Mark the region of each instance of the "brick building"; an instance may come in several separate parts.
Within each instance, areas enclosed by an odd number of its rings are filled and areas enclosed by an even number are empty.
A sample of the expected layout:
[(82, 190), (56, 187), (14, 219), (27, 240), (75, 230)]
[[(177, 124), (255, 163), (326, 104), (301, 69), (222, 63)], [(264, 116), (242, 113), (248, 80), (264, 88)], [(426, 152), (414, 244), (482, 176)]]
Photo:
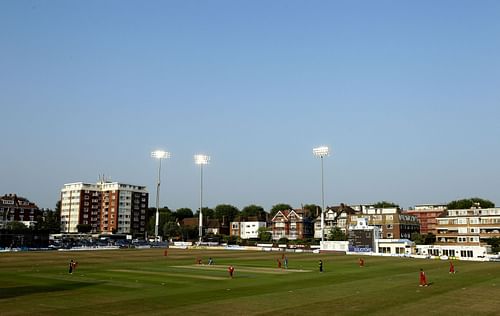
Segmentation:
[(414, 209), (403, 212), (410, 215), (416, 216), (420, 223), (420, 234), (424, 235), (425, 234), (431, 233), (435, 235), (437, 234), (437, 218), (443, 214), (446, 210), (446, 205), (438, 205), (427, 204), (423, 205), (416, 205)]
[(7, 223), (11, 222), (16, 221), (22, 222), (28, 226), (36, 221), (37, 216), (41, 215), (41, 211), (36, 204), (23, 197), (18, 196), (15, 194), (6, 194), (0, 198), (0, 228), (5, 227)]
[(79, 182), (75, 183), (65, 184), (61, 192), (61, 231), (68, 233), (78, 232), (77, 226), (82, 224), (91, 226), (91, 232), (111, 232), (131, 234), (144, 234), (146, 226), (146, 215), (148, 204), (148, 193), (145, 186), (132, 185), (115, 182), (101, 181), (94, 184)]
[(314, 224), (313, 219), (307, 210), (298, 209), (296, 210), (292, 210), (278, 211), (271, 220), (272, 226), (272, 236), (273, 240), (278, 240), (281, 238), (286, 238), (290, 240), (309, 238), (313, 237), (314, 233)]
[(421, 231), (420, 230), (419, 222), (416, 216), (404, 213), (398, 207), (386, 208), (375, 208), (372, 206), (358, 205), (360, 206), (351, 206), (356, 212), (356, 214), (351, 215), (350, 222), (351, 225), (355, 224), (359, 219), (366, 218), (368, 222), (368, 225), (380, 227), (383, 239), (410, 239), (412, 233)]

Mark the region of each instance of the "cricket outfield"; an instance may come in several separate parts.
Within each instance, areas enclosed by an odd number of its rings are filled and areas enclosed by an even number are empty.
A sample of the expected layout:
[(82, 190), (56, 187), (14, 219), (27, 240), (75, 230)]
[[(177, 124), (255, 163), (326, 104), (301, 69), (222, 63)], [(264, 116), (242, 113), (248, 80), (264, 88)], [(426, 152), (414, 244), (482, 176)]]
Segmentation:
[[(500, 263), (455, 261), (457, 274), (448, 274), (448, 261), (382, 257), (365, 257), (365, 267), (358, 267), (358, 257), (331, 254), (287, 253), (289, 269), (278, 269), (277, 261), (283, 253), (221, 250), (169, 249), (166, 257), (163, 249), (129, 249), (125, 250), (66, 252), (24, 252), (0, 254), (0, 315), (250, 315), (452, 315), (500, 315)], [(427, 287), (418, 287), (419, 268), (423, 268), (431, 285)], [(79, 263), (74, 274), (68, 274), (68, 265), (71, 258)], [(230, 264), (235, 267), (234, 279), (229, 278), (227, 268)], [(318, 273), (318, 262), (321, 258), (324, 264), (324, 273)], [(216, 265), (207, 265), (209, 256), (214, 259)], [(204, 265), (195, 264), (196, 258), (202, 258)]]

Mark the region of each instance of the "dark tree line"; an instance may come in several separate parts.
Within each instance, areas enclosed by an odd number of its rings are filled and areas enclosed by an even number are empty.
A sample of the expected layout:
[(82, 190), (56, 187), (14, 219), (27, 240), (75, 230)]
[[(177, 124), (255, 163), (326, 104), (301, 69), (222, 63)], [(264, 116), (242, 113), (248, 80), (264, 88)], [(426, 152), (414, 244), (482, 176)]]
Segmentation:
[(452, 201), (447, 204), (447, 209), (469, 209), (473, 207), (489, 208), (493, 208), (496, 206), (495, 205), (492, 201), (476, 197), (473, 198), (463, 199)]

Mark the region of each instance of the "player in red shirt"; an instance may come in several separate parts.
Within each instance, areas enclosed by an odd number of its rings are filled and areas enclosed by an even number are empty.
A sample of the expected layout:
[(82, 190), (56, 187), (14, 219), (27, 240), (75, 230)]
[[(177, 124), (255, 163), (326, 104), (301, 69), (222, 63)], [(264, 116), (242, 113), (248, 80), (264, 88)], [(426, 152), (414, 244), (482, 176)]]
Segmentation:
[(450, 261), (449, 273), (452, 274), (456, 273), (455, 272), (455, 268), (452, 261)]
[(359, 258), (359, 265), (360, 267), (364, 267), (364, 259), (363, 258)]
[(233, 278), (234, 268), (231, 264), (228, 268), (228, 271), (231, 278)]
[(419, 286), (428, 286), (426, 275), (422, 268), (420, 269), (419, 280), (419, 284), (420, 282)]

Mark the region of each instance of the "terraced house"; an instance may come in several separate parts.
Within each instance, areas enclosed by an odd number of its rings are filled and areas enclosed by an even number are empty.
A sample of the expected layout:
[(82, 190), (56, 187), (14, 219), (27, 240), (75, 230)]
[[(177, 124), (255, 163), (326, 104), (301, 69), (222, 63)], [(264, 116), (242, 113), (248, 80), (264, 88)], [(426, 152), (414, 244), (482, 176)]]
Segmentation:
[[(350, 224), (351, 219), (351, 215), (359, 213), (349, 206), (342, 204), (336, 206), (331, 206), (326, 207), (326, 211), (324, 213), (324, 236), (327, 240), (333, 227), (339, 227), (343, 233), (347, 235)], [(316, 218), (314, 225), (314, 237), (318, 239), (322, 238), (321, 237), (321, 213)]]
[(303, 239), (313, 237), (314, 229), (313, 219), (307, 210), (297, 209), (293, 210), (278, 211), (271, 220), (272, 224), (272, 236), (273, 240), (278, 240), (281, 238), (286, 238), (290, 240)]
[(0, 198), (0, 228), (4, 227), (10, 222), (17, 221), (22, 222), (26, 225), (29, 226), (36, 221), (37, 216), (41, 215), (41, 211), (36, 204), (23, 197), (19, 196), (15, 194), (6, 194)]

